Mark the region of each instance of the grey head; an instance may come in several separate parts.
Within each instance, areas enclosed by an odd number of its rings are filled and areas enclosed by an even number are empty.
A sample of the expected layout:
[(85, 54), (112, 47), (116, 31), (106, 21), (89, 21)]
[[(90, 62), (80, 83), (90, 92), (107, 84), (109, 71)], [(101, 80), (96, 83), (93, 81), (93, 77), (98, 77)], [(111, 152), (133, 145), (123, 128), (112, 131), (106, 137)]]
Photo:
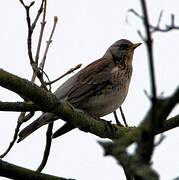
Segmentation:
[(112, 58), (118, 61), (122, 60), (120, 59), (125, 59), (126, 56), (129, 56), (129, 59), (131, 59), (133, 55), (134, 49), (140, 45), (142, 44), (140, 43), (138, 43), (134, 44), (128, 40), (126, 39), (122, 39), (117, 41), (109, 47), (103, 57), (104, 58)]

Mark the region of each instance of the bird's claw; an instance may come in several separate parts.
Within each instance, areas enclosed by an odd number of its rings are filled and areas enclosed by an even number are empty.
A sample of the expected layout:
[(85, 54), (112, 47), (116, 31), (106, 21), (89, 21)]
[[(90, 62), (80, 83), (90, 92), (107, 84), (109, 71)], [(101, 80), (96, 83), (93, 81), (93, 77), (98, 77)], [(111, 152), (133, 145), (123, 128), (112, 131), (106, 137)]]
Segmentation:
[(113, 134), (116, 130), (116, 127), (111, 124), (113, 122), (111, 121), (107, 121), (103, 119), (99, 119), (104, 122), (106, 126), (105, 127), (106, 132), (108, 129), (109, 128)]

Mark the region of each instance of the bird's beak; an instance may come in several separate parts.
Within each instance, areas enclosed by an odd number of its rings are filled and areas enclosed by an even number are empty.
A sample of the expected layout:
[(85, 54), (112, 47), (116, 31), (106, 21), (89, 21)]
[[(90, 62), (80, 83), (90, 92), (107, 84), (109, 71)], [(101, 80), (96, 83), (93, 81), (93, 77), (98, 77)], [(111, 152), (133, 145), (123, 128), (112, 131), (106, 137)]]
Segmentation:
[(135, 43), (137, 44), (133, 44), (132, 47), (134, 49), (141, 45), (143, 43)]

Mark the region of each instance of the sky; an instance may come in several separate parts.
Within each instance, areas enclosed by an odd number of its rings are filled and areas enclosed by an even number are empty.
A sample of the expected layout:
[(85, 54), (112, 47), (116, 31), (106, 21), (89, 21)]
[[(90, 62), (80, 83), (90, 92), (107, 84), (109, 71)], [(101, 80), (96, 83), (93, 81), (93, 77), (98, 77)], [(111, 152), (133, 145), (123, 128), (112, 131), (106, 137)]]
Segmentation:
[[(148, 67), (148, 62), (145, 45), (137, 33), (139, 29), (144, 35), (143, 27), (140, 19), (127, 11), (132, 8), (141, 13), (140, 1), (134, 0), (133, 1), (127, 0), (123, 1), (115, 0), (78, 0), (74, 1), (64, 0), (52, 0), (47, 2), (47, 21), (41, 56), (42, 57), (44, 49), (53, 25), (53, 17), (58, 16), (58, 22), (48, 54), (45, 69), (51, 80), (55, 79), (76, 65), (82, 63), (84, 67), (93, 61), (102, 57), (108, 47), (117, 40), (125, 38), (135, 43), (142, 42), (143, 44), (135, 50), (133, 61), (133, 74), (128, 95), (123, 105), (123, 109), (129, 125), (136, 126), (142, 122), (150, 106), (150, 102), (144, 92), (145, 89), (150, 95), (150, 81)], [(66, 178), (75, 178), (79, 180), (101, 179), (105, 180), (114, 179), (126, 180), (123, 171), (114, 158), (104, 156), (104, 152), (98, 143), (99, 140), (104, 141), (96, 136), (76, 129), (65, 135), (53, 141), (50, 156), (46, 166), (42, 172)], [(0, 15), (1, 23), (0, 34), (1, 40), (0, 67), (9, 72), (30, 80), (32, 72), (27, 54), (27, 46), (26, 42), (27, 34), (25, 11), (19, 1), (14, 1), (6, 0), (1, 3), (0, 10)], [(154, 58), (157, 86), (157, 91), (159, 96), (167, 96), (171, 95), (179, 84), (178, 74), (179, 60), (178, 62), (179, 50), (179, 31), (172, 31), (169, 33), (155, 33), (153, 37), (154, 39)], [(179, 161), (177, 160), (179, 147), (179, 133), (177, 128), (163, 134), (167, 137), (163, 141), (155, 150), (152, 160), (154, 169), (161, 175), (159, 179), (164, 180), (173, 179), (178, 176)], [(14, 164), (35, 170), (41, 162), (45, 145), (45, 135), (47, 126), (44, 126), (20, 143), (15, 145), (4, 160)], [(170, 15), (175, 14), (177, 24), (179, 25), (179, 12), (178, 1), (157, 0), (148, 2), (150, 21), (153, 25), (157, 24), (158, 17), (161, 10), (164, 11), (163, 18), (161, 24), (162, 27), (170, 23)], [(11, 112), (0, 112), (0, 118), (1, 122), (0, 131), (0, 154), (4, 152), (12, 139), (17, 120), (19, 113)], [(0, 87), (0, 101), (21, 101), (22, 99), (16, 94)], [(38, 23), (33, 39), (33, 54), (35, 54), (40, 25)], [(53, 91), (72, 75), (69, 75), (52, 86)], [(31, 11), (32, 17), (34, 17), (40, 1), (37, 1)], [(55, 130), (64, 123), (62, 120), (55, 121)], [(179, 113), (179, 106), (178, 105), (171, 114), (170, 117)], [(104, 117), (109, 120), (115, 119), (112, 114)], [(33, 120), (40, 115), (39, 111), (33, 119)], [(31, 2), (24, 0), (25, 4)], [(26, 126), (29, 122), (22, 126), (22, 128)], [(131, 147), (130, 152), (135, 148)]]

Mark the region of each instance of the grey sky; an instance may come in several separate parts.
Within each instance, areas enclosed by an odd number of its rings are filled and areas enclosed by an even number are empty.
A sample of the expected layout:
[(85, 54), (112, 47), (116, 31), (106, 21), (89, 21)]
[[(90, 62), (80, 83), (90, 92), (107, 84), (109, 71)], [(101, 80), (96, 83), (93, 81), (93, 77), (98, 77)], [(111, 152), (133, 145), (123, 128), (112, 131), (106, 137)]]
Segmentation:
[[(109, 46), (114, 42), (122, 38), (126, 38), (135, 43), (142, 42), (136, 31), (140, 29), (143, 33), (141, 21), (133, 15), (126, 12), (132, 8), (141, 13), (140, 3), (136, 0), (132, 1), (128, 0), (124, 1), (114, 0), (78, 0), (72, 1), (66, 0), (62, 1), (54, 0), (48, 1), (47, 16), (47, 20), (44, 43), (48, 39), (53, 23), (53, 17), (58, 16), (59, 20), (47, 58), (45, 69), (51, 79), (52, 80), (78, 64), (82, 63), (83, 67), (93, 61), (101, 57)], [(121, 179), (125, 179), (122, 169), (112, 157), (103, 157), (103, 150), (96, 141), (103, 140), (91, 134), (82, 132), (78, 130), (75, 130), (53, 141), (51, 152), (48, 162), (43, 172), (67, 178), (75, 178), (81, 180), (101, 179), (106, 180)], [(0, 8), (1, 30), (0, 28), (1, 46), (1, 56), (0, 67), (12, 73), (25, 78), (30, 79), (32, 73), (27, 54), (26, 40), (27, 32), (25, 11), (21, 4), (17, 1), (6, 0), (1, 4)], [(157, 83), (158, 95), (163, 92), (165, 96), (170, 95), (176, 88), (179, 83), (178, 76), (179, 58), (179, 31), (175, 31), (164, 34), (155, 33), (154, 37), (154, 44), (155, 66)], [(150, 89), (148, 67), (145, 44), (136, 49), (133, 62), (134, 70), (128, 96), (123, 106), (127, 119), (129, 125), (134, 126), (139, 124), (144, 117), (149, 107), (150, 103), (144, 92), (144, 88), (150, 94)], [(41, 161), (45, 144), (45, 138), (46, 126), (45, 126), (20, 143), (15, 145), (12, 150), (7, 156), (5, 160), (12, 163), (32, 169), (36, 169)], [(161, 174), (161, 180), (167, 180), (178, 176), (179, 161), (177, 161), (179, 145), (179, 134), (177, 128), (165, 134), (166, 138), (156, 150), (153, 159), (154, 163), (153, 167)], [(164, 9), (164, 16), (161, 25), (163, 25), (170, 22), (170, 13), (176, 14), (176, 22), (179, 26), (179, 14), (178, 1), (157, 0), (149, 2), (150, 14), (152, 24), (156, 24), (160, 10)], [(12, 138), (16, 124), (16, 120), (19, 113), (10, 113), (0, 112), (1, 125), (0, 128), (0, 153), (4, 152)], [(0, 88), (0, 101), (14, 101), (21, 100), (19, 96), (5, 89)], [(70, 74), (60, 82), (54, 84), (53, 91), (66, 79), (70, 77)], [(60, 120), (54, 124), (56, 129), (64, 122)], [(179, 107), (177, 106), (171, 116), (179, 113)], [(38, 30), (34, 36), (34, 44), (37, 42)], [(114, 118), (112, 114), (105, 117), (110, 120)], [(38, 4), (35, 4), (36, 9)], [(33, 16), (35, 11), (32, 11)], [(33, 49), (35, 52), (36, 46)], [(128, 24), (126, 21), (127, 16)]]

